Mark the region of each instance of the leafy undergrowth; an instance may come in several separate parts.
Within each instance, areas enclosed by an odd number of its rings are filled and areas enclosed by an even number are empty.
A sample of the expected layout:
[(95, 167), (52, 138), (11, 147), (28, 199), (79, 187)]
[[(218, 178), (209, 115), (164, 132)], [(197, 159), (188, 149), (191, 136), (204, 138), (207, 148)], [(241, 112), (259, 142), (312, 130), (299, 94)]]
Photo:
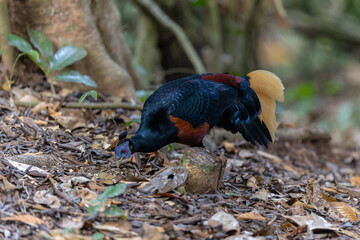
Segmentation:
[[(189, 194), (180, 187), (166, 193), (145, 191), (143, 186), (165, 168), (175, 165), (184, 148), (177, 144), (171, 152), (166, 145), (159, 153), (137, 154), (130, 159), (117, 161), (109, 148), (121, 131), (125, 129), (125, 123), (139, 118), (141, 112), (121, 109), (113, 110), (87, 110), (62, 108), (59, 103), (43, 103), (33, 108), (11, 108), (0, 98), (0, 234), (1, 238), (62, 239), (230, 239), (286, 239), (319, 238), (360, 238), (359, 222), (360, 174), (360, 156), (358, 152), (331, 145), (321, 138), (311, 137), (280, 138), (267, 149), (254, 147), (229, 134), (224, 136), (222, 131), (215, 130), (206, 138), (206, 145), (213, 155), (220, 155), (224, 150), (227, 161), (222, 187), (213, 193)], [(131, 135), (136, 131), (138, 124), (135, 120), (128, 130)], [(78, 96), (68, 95), (65, 99), (76, 100)]]

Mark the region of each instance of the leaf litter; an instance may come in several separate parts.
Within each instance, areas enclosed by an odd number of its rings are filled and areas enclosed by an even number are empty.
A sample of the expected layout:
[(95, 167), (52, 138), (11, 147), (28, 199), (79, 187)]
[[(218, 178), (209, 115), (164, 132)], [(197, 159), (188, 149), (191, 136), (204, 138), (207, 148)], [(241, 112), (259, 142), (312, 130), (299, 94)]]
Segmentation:
[[(280, 127), (281, 135), (268, 149), (251, 146), (228, 133), (214, 129), (204, 142), (210, 152), (203, 149), (192, 149), (177, 143), (172, 151), (166, 146), (157, 153), (136, 155), (130, 159), (116, 160), (111, 149), (107, 149), (124, 129), (127, 121), (141, 117), (141, 112), (122, 109), (71, 110), (62, 108), (60, 103), (45, 101), (32, 108), (24, 107), (14, 109), (1, 102), (0, 119), (0, 236), (4, 238), (85, 239), (101, 238), (116, 239), (270, 239), (315, 238), (320, 239), (337, 238), (359, 238), (360, 161), (358, 151), (339, 146), (334, 146), (324, 138), (295, 138), (293, 128), (288, 138), (286, 127)], [(209, 188), (199, 193), (191, 193), (186, 190), (190, 174), (207, 173), (205, 183), (211, 179), (213, 161), (226, 160), (214, 166), (224, 169), (224, 173), (216, 173), (215, 178), (222, 177), (220, 181), (215, 181), (211, 188), (196, 178), (191, 181), (192, 185)], [(135, 121), (128, 126), (129, 135), (135, 133), (139, 123)], [(15, 93), (24, 98), (29, 91), (15, 88)], [(82, 94), (60, 96), (64, 99), (78, 99)], [(189, 165), (189, 158), (199, 158), (194, 166)], [(40, 100), (39, 95), (35, 94), (26, 98)]]

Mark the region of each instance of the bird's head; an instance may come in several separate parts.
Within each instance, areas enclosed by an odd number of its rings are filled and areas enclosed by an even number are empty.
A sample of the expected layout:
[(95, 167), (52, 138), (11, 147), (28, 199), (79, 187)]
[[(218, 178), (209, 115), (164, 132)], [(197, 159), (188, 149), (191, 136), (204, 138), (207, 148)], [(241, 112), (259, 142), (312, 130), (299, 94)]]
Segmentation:
[(115, 155), (116, 159), (127, 158), (129, 158), (130, 157), (132, 153), (131, 149), (130, 140), (128, 139), (126, 139), (127, 131), (123, 131), (119, 136), (119, 143), (116, 145), (115, 150)]

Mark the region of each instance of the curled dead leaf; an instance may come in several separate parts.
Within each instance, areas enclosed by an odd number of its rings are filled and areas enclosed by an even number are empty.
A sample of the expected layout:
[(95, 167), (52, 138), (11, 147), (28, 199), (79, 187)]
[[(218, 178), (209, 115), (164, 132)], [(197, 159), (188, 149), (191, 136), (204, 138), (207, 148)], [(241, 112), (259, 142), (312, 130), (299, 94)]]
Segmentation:
[(247, 182), (246, 186), (249, 187), (253, 188), (255, 190), (259, 189), (259, 188), (256, 183), (256, 179), (254, 176), (250, 178)]
[(240, 213), (236, 215), (236, 219), (239, 220), (258, 220), (264, 222), (266, 219), (258, 213), (257, 212), (253, 210), (253, 211), (245, 213)]
[(208, 223), (212, 228), (216, 228), (220, 226), (222, 226), (222, 229), (225, 233), (231, 231), (238, 231), (239, 229), (239, 223), (235, 218), (234, 216), (228, 213), (221, 211), (212, 216), (208, 221)]
[(159, 192), (168, 192), (175, 189), (185, 183), (186, 180), (188, 175), (188, 170), (184, 167), (170, 167), (159, 174), (143, 187), (143, 190), (147, 192), (153, 192), (157, 190)]
[(51, 208), (60, 208), (61, 204), (59, 198), (51, 194), (44, 190), (40, 191), (38, 191), (35, 193), (33, 198), (34, 202), (41, 204), (43, 204), (47, 205)]
[(22, 215), (6, 217), (2, 218), (3, 221), (17, 221), (33, 226), (38, 226), (42, 224), (43, 224), (48, 227), (49, 227), (46, 222), (45, 222), (41, 219), (35, 216), (24, 214)]
[(356, 186), (359, 190), (360, 188), (360, 176), (355, 176), (350, 179), (352, 185)]
[(339, 213), (340, 217), (348, 219), (351, 221), (357, 221), (358, 219), (354, 210), (349, 204), (342, 202), (329, 202), (329, 205), (335, 210)]

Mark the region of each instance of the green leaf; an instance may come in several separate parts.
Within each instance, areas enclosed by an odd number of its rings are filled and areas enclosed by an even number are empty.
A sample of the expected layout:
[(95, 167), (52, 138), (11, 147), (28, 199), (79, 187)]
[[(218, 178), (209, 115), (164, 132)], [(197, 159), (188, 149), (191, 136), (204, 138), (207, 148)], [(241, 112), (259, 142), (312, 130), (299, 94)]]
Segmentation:
[(93, 199), (90, 203), (90, 205), (87, 210), (90, 216), (94, 216), (102, 207), (106, 202), (106, 198), (101, 196), (104, 194), (100, 195), (97, 199)]
[(112, 198), (117, 196), (121, 194), (125, 191), (126, 187), (126, 184), (122, 183), (120, 183), (114, 186), (111, 186), (107, 187), (103, 194), (101, 195), (103, 195), (107, 198)]
[(80, 72), (72, 70), (68, 71), (67, 71), (60, 74), (55, 77), (55, 81), (57, 80), (61, 80), (65, 82), (71, 82), (80, 83), (89, 86), (93, 87), (97, 87), (97, 85), (90, 77), (86, 75), (82, 75)]
[(0, 57), (2, 54), (2, 49), (0, 49)]
[(136, 119), (129, 121), (125, 122), (125, 127), (128, 128), (129, 128), (132, 123), (135, 122), (140, 123), (141, 121), (141, 119), (139, 118), (137, 119)]
[(93, 240), (101, 240), (105, 238), (105, 235), (104, 234), (100, 232), (97, 232), (93, 234), (92, 237)]
[(45, 73), (46, 76), (47, 74), (47, 72), (45, 64), (40, 58), (39, 52), (38, 52), (35, 50), (31, 50), (27, 52), (26, 53), (26, 54), (34, 63), (38, 65), (41, 70)]
[(51, 40), (42, 32), (40, 31), (34, 31), (27, 27), (27, 31), (30, 38), (30, 41), (36, 49), (40, 52), (43, 57), (44, 55), (47, 64), (49, 64), (53, 55), (53, 48)]
[(155, 91), (153, 90), (138, 90), (137, 92), (136, 90), (136, 96), (142, 101), (140, 102), (145, 102), (148, 97)]
[(58, 49), (54, 56), (52, 61), (51, 64), (51, 71), (55, 71), (60, 70), (84, 58), (87, 54), (86, 49), (82, 47), (66, 46), (65, 46), (59, 49)]
[(95, 90), (91, 90), (90, 93), (94, 100), (97, 100), (97, 92)]
[(83, 94), (80, 98), (78, 102), (78, 106), (79, 105), (84, 101), (87, 96), (87, 95), (91, 94), (92, 97), (96, 100), (97, 100), (97, 92), (94, 90), (90, 90), (92, 91), (88, 91)]
[(105, 215), (110, 216), (118, 217), (123, 216), (123, 210), (116, 205), (115, 204), (111, 204), (111, 206), (106, 209), (104, 213)]
[(20, 37), (14, 34), (6, 34), (7, 40), (8, 40), (8, 44), (15, 47), (20, 51), (23, 52), (27, 52), (32, 50), (31, 44), (27, 42), (27, 41)]
[(168, 144), (169, 149), (170, 153), (172, 153), (174, 148), (174, 143), (170, 143), (172, 144)]

